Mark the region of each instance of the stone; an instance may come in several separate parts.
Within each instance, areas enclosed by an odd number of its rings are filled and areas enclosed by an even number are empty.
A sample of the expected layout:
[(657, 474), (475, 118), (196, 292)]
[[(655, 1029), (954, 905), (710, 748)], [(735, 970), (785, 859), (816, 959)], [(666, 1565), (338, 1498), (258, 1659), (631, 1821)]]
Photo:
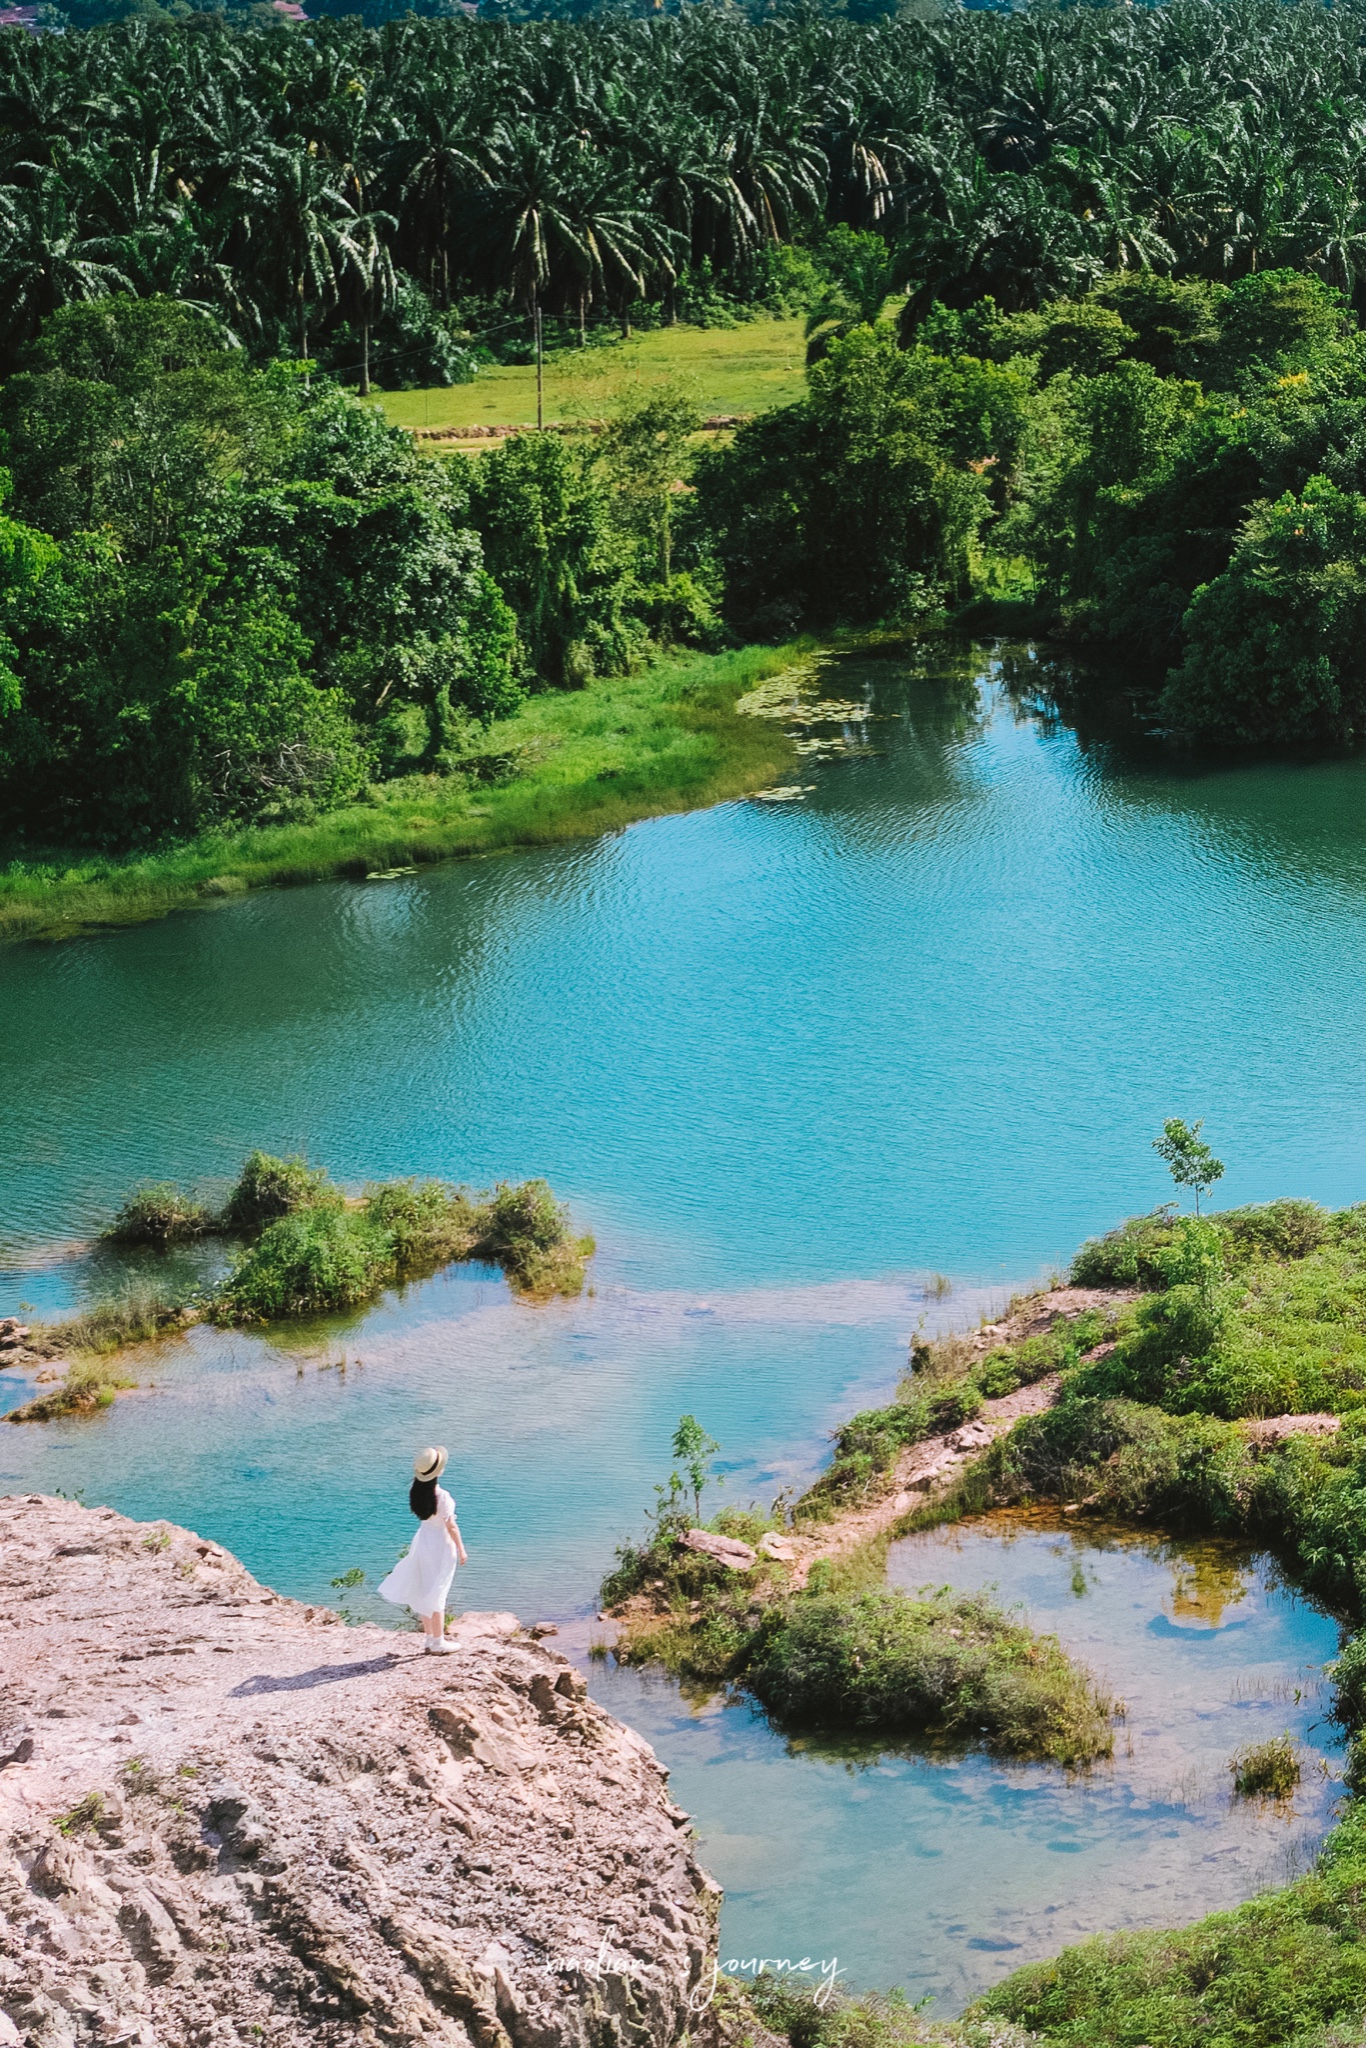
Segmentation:
[(741, 1541), (693, 1528), (678, 1539), (682, 1548), (710, 1557), (736, 1571), (749, 1571), (756, 1562), (756, 1552), (753, 1547)]
[[(257, 2040), (272, 2048), (671, 2048), (690, 2031), (689, 1999), (715, 1963), (715, 1888), (694, 1859), (687, 1824), (647, 1743), (591, 1701), (582, 1674), (505, 1613), (462, 1615), (451, 1629), (455, 1655), (428, 1658), (415, 1635), (367, 1626), (319, 1626), (335, 1618), (267, 1591), (232, 1556), (185, 1530), (36, 1496), (0, 1498), (0, 1640), (0, 2048), (226, 2048)], [(135, 1727), (135, 1748), (110, 1744), (119, 1726)]]

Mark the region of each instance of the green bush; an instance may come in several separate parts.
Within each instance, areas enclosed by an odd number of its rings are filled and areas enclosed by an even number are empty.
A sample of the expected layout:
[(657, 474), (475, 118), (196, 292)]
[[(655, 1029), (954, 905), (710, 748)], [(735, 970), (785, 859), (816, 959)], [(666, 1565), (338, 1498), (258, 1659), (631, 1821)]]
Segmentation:
[(1334, 1216), (1312, 1201), (1289, 1198), (1267, 1204), (1219, 1213), (1216, 1220), (1227, 1241), (1231, 1258), (1241, 1255), (1298, 1260), (1319, 1249), (1334, 1233)]
[(205, 1206), (187, 1196), (171, 1182), (147, 1184), (126, 1200), (103, 1235), (109, 1242), (151, 1245), (160, 1248), (202, 1236), (210, 1228), (211, 1219)]
[(362, 1216), (332, 1205), (287, 1214), (270, 1223), (241, 1257), (218, 1295), (213, 1312), (218, 1321), (250, 1322), (342, 1311), (368, 1300), (396, 1271), (391, 1242)]
[(555, 1288), (563, 1292), (577, 1292), (582, 1283), (582, 1257), (593, 1249), (591, 1240), (576, 1240), (572, 1235), (567, 1208), (558, 1203), (546, 1181), (538, 1179), (518, 1185), (499, 1183), (491, 1199), (477, 1210), (473, 1253), (501, 1266), (514, 1287), (526, 1292), (540, 1292)]
[(854, 1596), (821, 1595), (793, 1600), (763, 1630), (745, 1681), (775, 1718), (787, 1725), (897, 1733), (985, 1734), (990, 1746), (1010, 1755), (1039, 1757), (1074, 1765), (1112, 1751), (1111, 1703), (1099, 1696), (1092, 1678), (1069, 1660), (1054, 1639), (1037, 1636), (977, 1595), (942, 1593), (914, 1599), (899, 1591), (881, 1590)]
[(1170, 1206), (1166, 1205), (1146, 1215), (1132, 1218), (1100, 1238), (1087, 1241), (1073, 1259), (1070, 1274), (1071, 1284), (1083, 1287), (1154, 1287), (1163, 1285), (1163, 1276), (1156, 1255), (1171, 1244), (1175, 1217)]
[(323, 1206), (339, 1208), (345, 1200), (340, 1190), (332, 1186), (323, 1168), (309, 1168), (301, 1157), (281, 1159), (257, 1150), (247, 1157), (241, 1176), (225, 1202), (222, 1219), (225, 1229), (246, 1233), (259, 1230), (275, 1220), (305, 1209)]
[(365, 1198), (366, 1222), (389, 1239), (398, 1266), (405, 1270), (444, 1263), (467, 1255), (477, 1236), (478, 1213), (467, 1195), (436, 1180), (421, 1181), (410, 1180), (367, 1187)]
[(1359, 1631), (1348, 1639), (1335, 1663), (1327, 1668), (1335, 1689), (1335, 1714), (1346, 1728), (1356, 1731), (1366, 1724), (1366, 1631)]

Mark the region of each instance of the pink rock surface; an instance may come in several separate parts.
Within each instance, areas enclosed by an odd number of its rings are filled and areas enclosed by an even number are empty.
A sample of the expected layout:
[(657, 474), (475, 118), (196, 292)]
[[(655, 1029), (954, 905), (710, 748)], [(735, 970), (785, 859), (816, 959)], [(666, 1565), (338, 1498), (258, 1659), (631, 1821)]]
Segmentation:
[(689, 1996), (710, 1974), (716, 1889), (693, 1861), (687, 1830), (649, 1746), (586, 1698), (583, 1678), (555, 1652), (516, 1634), (515, 1616), (464, 1616), (454, 1630), (455, 1655), (424, 1656), (418, 1636), (343, 1623), (264, 1589), (231, 1555), (187, 1531), (38, 1496), (0, 1501), (0, 2039), (33, 2047), (229, 2048), (229, 2044), (423, 2044), (423, 2048), (666, 2048), (690, 2027)]

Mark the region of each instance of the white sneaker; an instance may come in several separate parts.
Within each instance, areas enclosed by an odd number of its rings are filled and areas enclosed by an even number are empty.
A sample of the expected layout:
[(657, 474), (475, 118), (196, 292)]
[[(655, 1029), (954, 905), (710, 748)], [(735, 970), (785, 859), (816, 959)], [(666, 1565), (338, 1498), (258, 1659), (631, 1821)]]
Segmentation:
[(457, 1646), (444, 1638), (432, 1638), (428, 1637), (425, 1648), (428, 1654), (435, 1654), (439, 1655), (456, 1653)]

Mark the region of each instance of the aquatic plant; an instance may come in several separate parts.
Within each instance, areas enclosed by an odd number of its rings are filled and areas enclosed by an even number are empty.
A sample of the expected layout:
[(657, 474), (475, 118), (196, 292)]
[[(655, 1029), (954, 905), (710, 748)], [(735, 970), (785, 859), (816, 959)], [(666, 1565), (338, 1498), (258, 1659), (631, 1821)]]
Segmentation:
[(242, 1255), (210, 1306), (214, 1320), (229, 1322), (260, 1322), (351, 1309), (373, 1296), (396, 1272), (392, 1243), (366, 1216), (328, 1205), (282, 1216), (268, 1225)]
[(1232, 1756), (1229, 1764), (1235, 1795), (1245, 1798), (1262, 1796), (1282, 1800), (1291, 1797), (1301, 1778), (1301, 1764), (1290, 1735), (1286, 1733), (1257, 1744), (1249, 1745)]
[(58, 1383), (7, 1415), (6, 1420), (13, 1423), (44, 1422), (72, 1415), (88, 1415), (111, 1406), (117, 1392), (131, 1387), (136, 1383), (104, 1359), (91, 1358), (75, 1361)]
[(891, 1735), (916, 1731), (986, 1738), (987, 1745), (1003, 1753), (1076, 1765), (1111, 1753), (1113, 1704), (1052, 1637), (1038, 1635), (979, 1595), (924, 1591), (918, 1598), (886, 1588), (849, 1597), (836, 1594), (799, 1597), (784, 1605), (765, 1629), (745, 1672), (745, 1683), (781, 1724)]
[(557, 1202), (546, 1181), (537, 1179), (518, 1185), (501, 1182), (477, 1213), (473, 1254), (501, 1265), (513, 1285), (526, 1293), (577, 1293), (583, 1281), (583, 1261), (595, 1249), (591, 1238), (577, 1239), (572, 1235), (567, 1210)]
[(212, 1219), (205, 1205), (188, 1196), (171, 1181), (145, 1184), (124, 1202), (111, 1224), (102, 1234), (107, 1241), (124, 1244), (145, 1244), (164, 1249), (173, 1244), (192, 1240), (205, 1234), (212, 1227)]
[(241, 1175), (224, 1204), (221, 1221), (224, 1230), (247, 1233), (263, 1229), (269, 1223), (302, 1210), (324, 1207), (340, 1208), (345, 1200), (341, 1190), (333, 1186), (322, 1168), (310, 1168), (300, 1156), (283, 1159), (255, 1150), (246, 1158)]
[(480, 1211), (466, 1192), (435, 1180), (408, 1180), (370, 1186), (365, 1193), (365, 1213), (369, 1223), (387, 1236), (399, 1269), (411, 1270), (469, 1256), (478, 1236)]
[(269, 1321), (294, 1316), (341, 1312), (358, 1306), (394, 1282), (459, 1259), (482, 1258), (501, 1264), (515, 1290), (540, 1294), (578, 1291), (592, 1240), (574, 1238), (567, 1213), (544, 1181), (501, 1185), (484, 1199), (434, 1180), (374, 1184), (355, 1205), (318, 1170), (258, 1153), (250, 1157), (238, 1190), (247, 1189), (243, 1201), (224, 1214), (258, 1214), (273, 1201), (293, 1205), (259, 1231), (207, 1306), (213, 1320), (226, 1323)]
[(186, 1293), (152, 1285), (129, 1284), (117, 1294), (91, 1304), (74, 1316), (44, 1327), (43, 1336), (49, 1344), (56, 1343), (66, 1352), (103, 1354), (152, 1339), (172, 1329), (182, 1328), (192, 1313)]

